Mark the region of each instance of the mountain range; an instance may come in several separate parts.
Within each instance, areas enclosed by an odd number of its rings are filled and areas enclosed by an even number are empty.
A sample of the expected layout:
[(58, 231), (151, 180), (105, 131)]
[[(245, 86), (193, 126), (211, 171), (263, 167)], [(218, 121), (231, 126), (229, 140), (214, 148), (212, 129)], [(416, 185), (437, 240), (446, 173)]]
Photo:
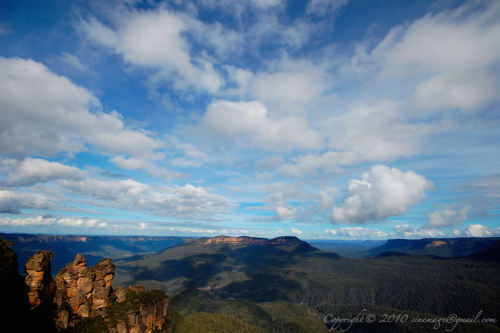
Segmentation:
[[(434, 331), (430, 323), (413, 323), (419, 318), (442, 318), (455, 314), (463, 318), (471, 318), (480, 314), (481, 318), (499, 318), (500, 284), (498, 278), (500, 271), (500, 238), (429, 239), (415, 240), (392, 240), (364, 251), (366, 257), (357, 259), (345, 258), (335, 253), (323, 251), (295, 237), (262, 238), (218, 236), (213, 238), (166, 238), (161, 252), (141, 254), (149, 249), (139, 244), (123, 258), (114, 260), (116, 269), (112, 287), (141, 285), (149, 289), (160, 289), (168, 295), (170, 300), (168, 317), (173, 327), (173, 332), (234, 332), (239, 330), (249, 332), (315, 332), (328, 331), (333, 324), (323, 322), (329, 315), (351, 318), (364, 310), (380, 319), (392, 315), (408, 319), (404, 322), (391, 322), (357, 323), (349, 328), (349, 332), (423, 332)], [(458, 323), (452, 332), (500, 332), (500, 325), (496, 323)], [(122, 245), (113, 240), (112, 247), (123, 251), (133, 240), (122, 239)], [(105, 238), (78, 243), (79, 245), (101, 244), (101, 251), (105, 248)]]

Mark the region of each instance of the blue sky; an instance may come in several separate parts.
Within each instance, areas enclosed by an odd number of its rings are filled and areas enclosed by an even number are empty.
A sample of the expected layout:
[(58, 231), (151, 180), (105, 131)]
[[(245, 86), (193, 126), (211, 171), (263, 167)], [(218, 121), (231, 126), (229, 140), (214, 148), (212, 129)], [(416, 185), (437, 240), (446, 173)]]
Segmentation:
[(128, 234), (190, 236), (243, 235), (263, 237), (294, 235), (306, 239), (370, 239), (481, 236), (500, 236), (499, 206), (500, 189), (499, 138), (500, 1), (283, 0), (113, 1), (7, 0), (0, 2), (0, 232), (30, 232), (68, 234)]

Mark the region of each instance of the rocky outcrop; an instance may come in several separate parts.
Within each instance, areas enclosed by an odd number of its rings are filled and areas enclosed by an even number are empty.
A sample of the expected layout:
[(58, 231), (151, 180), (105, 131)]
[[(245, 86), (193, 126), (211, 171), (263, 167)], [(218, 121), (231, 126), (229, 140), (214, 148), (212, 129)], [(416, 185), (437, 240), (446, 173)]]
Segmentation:
[(29, 312), (29, 308), (27, 304), (27, 289), (18, 271), (17, 254), (10, 247), (13, 243), (0, 239), (0, 312), (0, 320), (4, 323), (19, 321), (17, 323), (24, 324), (23, 319)]
[(111, 259), (103, 259), (95, 266), (89, 268), (83, 255), (79, 254), (72, 263), (68, 264), (64, 269), (59, 272), (55, 278), (55, 286), (56, 290), (54, 301), (56, 306), (55, 324), (59, 330), (74, 326), (74, 330), (78, 330), (80, 319), (85, 318), (103, 318), (109, 332), (118, 333), (150, 333), (163, 329), (167, 312), (168, 299), (163, 291), (148, 291), (139, 286), (127, 288), (120, 287), (112, 293), (112, 282), (115, 271), (115, 267)]
[(53, 281), (51, 273), (51, 261), (54, 255), (51, 251), (39, 251), (28, 260), (25, 266), (25, 273), (27, 274), (24, 280), (28, 288), (28, 298), (30, 309), (33, 310), (45, 302), (50, 301), (53, 293)]
[(107, 331), (117, 333), (141, 333), (166, 332), (168, 328), (165, 322), (167, 311), (168, 299), (164, 292), (158, 290), (148, 291), (138, 285), (125, 290), (122, 286), (112, 293), (112, 282), (115, 272), (115, 267), (111, 259), (102, 259), (95, 267), (88, 267), (85, 258), (80, 254), (52, 279), (51, 274), (51, 260), (55, 254), (49, 251), (39, 251), (27, 261), (25, 268), (26, 275), (23, 280), (18, 271), (17, 254), (10, 247), (13, 243), (0, 239), (0, 293), (2, 301), (0, 303), (0, 321), (7, 323), (18, 332), (57, 332), (71, 327), (72, 331)]
[(111, 309), (112, 315), (116, 320), (115, 326), (109, 331), (115, 333), (151, 333), (157, 330), (162, 330), (164, 327), (166, 314), (167, 314), (168, 299), (164, 293), (159, 291), (146, 291), (143, 287), (135, 286), (126, 290), (123, 288), (118, 288), (114, 293), (119, 304)]
[[(57, 331), (53, 324), (50, 302), (48, 307), (42, 306), (45, 299), (43, 286), (47, 278), (41, 277), (39, 284), (33, 280), (28, 286), (25, 282), (25, 279), (20, 275), (18, 270), (17, 255), (11, 247), (13, 243), (0, 239), (0, 320), (2, 327), (8, 328), (8, 332), (44, 332), (48, 333)], [(30, 262), (30, 267), (39, 272), (44, 270), (40, 266)], [(35, 309), (31, 309), (31, 298), (37, 299), (42, 301), (35, 301), (38, 305)], [(35, 293), (38, 296), (32, 297)], [(34, 289), (38, 292), (33, 293)], [(42, 272), (41, 276), (45, 276)]]
[(56, 291), (54, 301), (56, 308), (56, 316), (55, 321), (58, 329), (62, 329), (66, 328), (74, 323), (74, 319), (85, 318), (90, 318), (103, 315), (110, 304), (109, 297), (111, 293), (111, 286), (115, 271), (115, 267), (111, 259), (102, 259), (97, 266), (89, 268), (83, 255), (79, 254), (72, 263), (69, 264), (56, 275), (55, 280)]

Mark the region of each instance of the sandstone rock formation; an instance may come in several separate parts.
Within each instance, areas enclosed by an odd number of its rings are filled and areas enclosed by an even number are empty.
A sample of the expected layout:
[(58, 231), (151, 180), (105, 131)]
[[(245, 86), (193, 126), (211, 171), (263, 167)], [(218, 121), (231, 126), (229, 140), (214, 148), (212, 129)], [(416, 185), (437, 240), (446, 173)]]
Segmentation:
[(137, 286), (133, 286), (126, 290), (122, 287), (118, 288), (114, 293), (118, 303), (124, 303), (125, 312), (118, 316), (116, 327), (109, 332), (118, 333), (151, 333), (156, 330), (162, 330), (167, 312), (168, 299), (164, 294), (153, 291), (146, 291), (143, 287)]
[(28, 296), (30, 309), (32, 310), (36, 308), (41, 304), (51, 299), (53, 287), (53, 282), (51, 274), (51, 261), (54, 255), (51, 251), (39, 251), (27, 261), (25, 268), (26, 277), (25, 278), (25, 282), (28, 287)]
[(115, 271), (115, 267), (111, 259), (102, 259), (96, 267), (89, 268), (83, 255), (78, 254), (73, 262), (69, 264), (57, 274), (55, 279), (56, 291), (54, 299), (56, 306), (56, 326), (60, 329), (66, 328), (72, 323), (74, 315), (81, 318), (90, 318), (103, 315), (110, 303), (109, 297), (111, 293), (111, 286)]
[[(85, 258), (80, 254), (52, 279), (51, 274), (51, 260), (55, 254), (49, 251), (39, 251), (29, 259), (25, 267), (26, 276), (24, 280), (18, 272), (17, 255), (10, 247), (12, 243), (0, 239), (0, 293), (2, 301), (0, 305), (0, 321), (8, 324), (13, 332), (55, 332), (70, 328), (74, 331), (105, 331), (116, 333), (141, 333), (166, 332), (168, 328), (165, 324), (167, 311), (168, 299), (164, 292), (156, 290), (148, 291), (138, 285), (125, 290), (122, 286), (112, 293), (112, 282), (116, 268), (111, 259), (102, 259), (95, 267), (88, 267)], [(81, 321), (87, 317), (88, 321)]]

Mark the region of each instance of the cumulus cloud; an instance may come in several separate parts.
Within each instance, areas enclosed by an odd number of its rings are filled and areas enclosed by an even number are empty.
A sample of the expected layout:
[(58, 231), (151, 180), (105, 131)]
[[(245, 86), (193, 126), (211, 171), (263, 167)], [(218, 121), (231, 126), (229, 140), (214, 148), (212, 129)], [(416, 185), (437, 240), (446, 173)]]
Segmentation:
[(397, 216), (406, 213), (409, 207), (415, 204), (425, 197), (425, 191), (432, 188), (432, 182), (427, 180), (422, 176), (411, 171), (403, 172), (397, 169), (381, 165), (373, 166), (370, 171), (362, 174), (362, 180), (351, 180), (347, 190), (346, 195), (340, 207), (334, 207), (332, 215), (333, 220), (337, 222), (354, 223), (366, 223), (370, 221), (379, 221), (391, 216)]
[(53, 208), (55, 204), (54, 200), (44, 195), (40, 194), (25, 192), (17, 192), (9, 190), (0, 190), (0, 213), (8, 213), (19, 214), (21, 211), (21, 209), (48, 209)]
[[(191, 87), (202, 89), (212, 93), (217, 92), (224, 82), (209, 59), (203, 51), (195, 57), (190, 54), (190, 46), (187, 39), (182, 35), (189, 30), (189, 24), (197, 23), (194, 19), (177, 15), (165, 9), (144, 11), (126, 11), (113, 17), (117, 19), (114, 27), (107, 26), (95, 18), (85, 21), (82, 25), (83, 31), (93, 40), (112, 49), (128, 63), (139, 66), (153, 69), (156, 73), (150, 77), (150, 81), (154, 83), (165, 81), (173, 83), (176, 88), (183, 89)], [(203, 23), (198, 22), (197, 26)]]
[(359, 227), (345, 227), (347, 228), (333, 229), (328, 229), (324, 231), (330, 235), (342, 237), (363, 238), (367, 239), (376, 238), (384, 238), (388, 237), (388, 233), (375, 229), (370, 229)]
[(206, 112), (201, 120), (200, 126), (203, 133), (213, 138), (221, 140), (230, 140), (244, 147), (255, 146), (263, 149), (278, 150), (288, 150), (293, 148), (310, 149), (321, 147), (321, 136), (315, 131), (307, 127), (306, 122), (302, 119), (298, 117), (288, 117), (276, 119), (271, 116), (266, 106), (259, 102), (233, 102), (221, 100), (211, 103), (208, 107)]
[(7, 179), (1, 182), (0, 183), (1, 184), (9, 186), (30, 186), (37, 183), (60, 179), (67, 179), (80, 180), (86, 178), (86, 173), (77, 168), (61, 164), (57, 162), (52, 162), (41, 159), (27, 158), (14, 166), (15, 169), (9, 173)]
[(197, 187), (190, 184), (180, 187), (165, 187), (155, 190), (148, 185), (131, 180), (103, 181), (89, 178), (83, 181), (65, 180), (59, 181), (59, 184), (77, 194), (93, 199), (92, 203), (96, 205), (105, 205), (121, 209), (130, 210), (143, 210), (165, 216), (180, 218), (186, 218), (200, 220), (214, 220), (217, 214), (226, 213), (235, 208), (235, 205), (230, 202), (226, 197), (211, 193), (202, 187)]
[(55, 156), (62, 152), (71, 154), (88, 150), (88, 145), (105, 154), (123, 153), (135, 157), (149, 158), (155, 156), (155, 151), (163, 146), (162, 142), (151, 137), (147, 132), (129, 129), (125, 125), (120, 114), (116, 112), (106, 113), (101, 111), (100, 101), (88, 91), (76, 85), (66, 78), (56, 75), (43, 65), (33, 60), (0, 58), (0, 137), (0, 152), (15, 157), (22, 157), (34, 154), (46, 157)]
[(291, 229), (290, 231), (294, 234), (298, 236), (302, 234), (303, 232), (300, 230), (295, 228), (291, 228)]
[(468, 211), (472, 208), (468, 205), (461, 208), (454, 206), (447, 207), (439, 211), (436, 211), (429, 213), (429, 222), (422, 227), (429, 228), (436, 228), (454, 226), (461, 224), (467, 217)]
[(405, 121), (401, 114), (401, 106), (394, 102), (387, 101), (370, 104), (357, 104), (350, 106), (344, 114), (323, 119), (321, 132), (328, 138), (330, 150), (320, 153), (304, 154), (293, 157), (279, 167), (279, 172), (288, 177), (302, 177), (319, 171), (323, 172), (334, 173), (339, 171), (344, 167), (366, 162), (383, 162), (393, 160), (399, 157), (416, 155), (420, 153), (419, 143), (427, 136), (437, 131), (436, 126), (420, 122), (414, 123)]
[(489, 227), (478, 224), (473, 224), (475, 225), (471, 225), (465, 229), (464, 233), (468, 236), (473, 237), (486, 237), (499, 236), (500, 234), (500, 227), (494, 228)]
[(393, 28), (381, 42), (374, 48), (368, 43), (358, 45), (356, 52), (347, 68), (346, 75), (358, 74), (367, 75), (376, 74), (380, 80), (404, 77), (416, 77), (423, 78), (414, 91), (413, 102), (416, 109), (424, 114), (428, 112), (455, 109), (468, 113), (475, 112), (491, 103), (498, 102), (498, 95), (494, 89), (499, 83), (498, 75), (492, 69), (499, 65), (500, 53), (500, 23), (497, 18), (500, 13), (500, 4), (495, 1), (474, 2), (470, 1), (455, 9), (427, 15), (411, 23)]

